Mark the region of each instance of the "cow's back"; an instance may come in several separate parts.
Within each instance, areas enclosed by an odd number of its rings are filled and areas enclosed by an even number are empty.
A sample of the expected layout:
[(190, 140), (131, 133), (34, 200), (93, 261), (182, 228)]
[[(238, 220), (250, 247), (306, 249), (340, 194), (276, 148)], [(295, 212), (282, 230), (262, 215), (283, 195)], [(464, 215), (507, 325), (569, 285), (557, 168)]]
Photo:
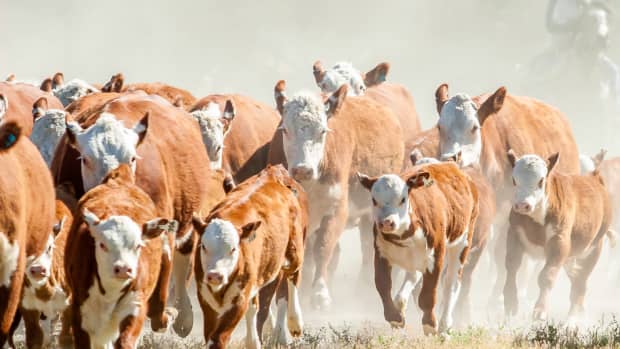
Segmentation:
[(189, 91), (173, 86), (158, 82), (152, 83), (136, 83), (128, 85), (123, 89), (123, 92), (142, 91), (146, 92), (148, 94), (158, 95), (173, 104), (181, 102), (183, 107), (187, 108), (195, 103), (196, 99)]
[(11, 120), (15, 121), (22, 127), (22, 131), (24, 135), (28, 136), (32, 133), (32, 129), (34, 121), (32, 111), (34, 102), (41, 97), (46, 97), (48, 102), (49, 109), (56, 109), (63, 110), (64, 108), (61, 102), (53, 95), (45, 92), (35, 86), (29, 84), (21, 83), (0, 82), (0, 94), (4, 95), (8, 100), (9, 107), (3, 118), (5, 123)]

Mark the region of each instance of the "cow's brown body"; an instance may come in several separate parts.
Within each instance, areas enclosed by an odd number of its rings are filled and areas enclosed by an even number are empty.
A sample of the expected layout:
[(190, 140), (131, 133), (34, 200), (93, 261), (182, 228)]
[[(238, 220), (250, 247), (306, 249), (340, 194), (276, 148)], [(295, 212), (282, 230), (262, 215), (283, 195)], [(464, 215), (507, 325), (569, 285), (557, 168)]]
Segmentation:
[(20, 83), (0, 82), (0, 94), (4, 95), (9, 101), (9, 107), (6, 113), (2, 118), (5, 122), (16, 121), (22, 127), (22, 131), (25, 136), (30, 136), (33, 127), (32, 106), (40, 97), (46, 97), (49, 109), (64, 109), (62, 103), (55, 97), (51, 94), (47, 93), (32, 85), (24, 83)]

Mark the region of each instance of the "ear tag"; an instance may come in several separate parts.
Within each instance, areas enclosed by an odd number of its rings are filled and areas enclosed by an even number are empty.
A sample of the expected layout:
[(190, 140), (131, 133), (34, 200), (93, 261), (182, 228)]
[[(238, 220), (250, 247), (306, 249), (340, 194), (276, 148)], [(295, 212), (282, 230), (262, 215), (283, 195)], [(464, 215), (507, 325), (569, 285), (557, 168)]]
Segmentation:
[(173, 220), (169, 222), (170, 223), (160, 225), (156, 228), (167, 231), (168, 233), (175, 234), (177, 233), (179, 226), (178, 222), (175, 220)]
[(12, 133), (8, 135), (3, 145), (4, 148), (8, 148), (10, 147), (16, 142), (17, 138), (15, 135), (15, 134)]

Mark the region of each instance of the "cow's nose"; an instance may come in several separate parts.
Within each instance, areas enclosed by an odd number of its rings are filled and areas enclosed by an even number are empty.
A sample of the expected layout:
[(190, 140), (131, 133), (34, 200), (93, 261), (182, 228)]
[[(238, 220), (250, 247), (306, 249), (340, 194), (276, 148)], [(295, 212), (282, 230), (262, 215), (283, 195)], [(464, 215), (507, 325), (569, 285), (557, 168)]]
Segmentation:
[(292, 167), (291, 174), (292, 176), (295, 180), (300, 181), (308, 180), (312, 178), (312, 174), (313, 172), (311, 168), (306, 166), (297, 166), (293, 168)]
[(32, 277), (37, 278), (37, 279), (42, 278), (46, 276), (47, 272), (46, 268), (42, 266), (32, 266), (30, 269), (30, 273)]
[(208, 273), (207, 274), (207, 279), (208, 283), (215, 285), (218, 285), (222, 283), (223, 279), (223, 275), (217, 272), (210, 272)]
[(519, 213), (529, 213), (531, 210), (531, 206), (529, 203), (525, 202), (519, 202), (521, 203), (516, 203), (513, 207), (514, 210)]
[(114, 274), (116, 278), (121, 279), (127, 279), (131, 278), (132, 274), (132, 268), (129, 267), (125, 265), (118, 265), (114, 267)]
[(380, 227), (383, 232), (391, 232), (395, 230), (396, 226), (396, 224), (393, 219), (386, 219), (381, 222)]

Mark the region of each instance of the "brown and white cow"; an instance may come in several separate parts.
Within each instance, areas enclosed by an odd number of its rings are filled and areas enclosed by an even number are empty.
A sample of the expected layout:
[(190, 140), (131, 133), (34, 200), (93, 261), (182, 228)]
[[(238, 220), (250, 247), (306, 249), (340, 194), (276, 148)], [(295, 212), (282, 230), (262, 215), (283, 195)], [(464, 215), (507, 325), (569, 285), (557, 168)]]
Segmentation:
[(55, 153), (56, 148), (66, 130), (66, 120), (72, 116), (62, 109), (49, 109), (47, 99), (47, 97), (41, 97), (32, 105), (32, 116), (34, 120), (32, 132), (30, 136), (31, 141), (36, 145), (49, 168)]
[[(405, 141), (405, 153), (409, 153), (415, 148), (417, 135), (421, 130), (420, 122), (413, 98), (409, 92), (403, 85), (386, 82), (386, 77), (390, 68), (389, 63), (384, 62), (379, 64), (368, 73), (361, 73), (348, 62), (340, 62), (329, 69), (324, 69), (320, 61), (316, 61), (313, 66), (313, 71), (316, 83), (323, 93), (331, 94), (344, 84), (349, 86), (349, 93), (356, 96), (365, 96), (392, 110), (400, 121)], [(404, 159), (406, 167), (409, 163), (408, 159)]]
[[(1, 207), (0, 212), (0, 347), (4, 346), (9, 336), (11, 326), (19, 306), (28, 257), (41, 255), (45, 249), (54, 224), (54, 190), (48, 169), (36, 148), (22, 132), (21, 125), (14, 120), (0, 122), (0, 194)], [(9, 100), (0, 95), (0, 100)]]
[(153, 94), (158, 95), (167, 100), (177, 107), (184, 109), (195, 104), (196, 99), (189, 91), (159, 82), (149, 83), (137, 83), (126, 85), (124, 83), (124, 78), (123, 74), (119, 73), (112, 76), (110, 80), (102, 87), (101, 92), (114, 92), (118, 93), (125, 92), (129, 92), (141, 90), (149, 94)]
[[(52, 168), (55, 179), (58, 183), (68, 181), (76, 187), (78, 196), (97, 185), (112, 170), (122, 164), (128, 164), (135, 172), (137, 185), (153, 198), (159, 216), (177, 220), (180, 226), (174, 257), (174, 288), (175, 304), (180, 313), (174, 324), (175, 331), (182, 336), (188, 335), (193, 325), (191, 305), (185, 284), (191, 273), (192, 254), (197, 242), (197, 237), (191, 233), (193, 227), (191, 222), (192, 212), (207, 212), (211, 207), (207, 206), (210, 195), (214, 195), (215, 191), (209, 187), (209, 160), (204, 148), (198, 126), (188, 113), (156, 95), (146, 95), (142, 92), (124, 94), (108, 101), (91, 112), (87, 118), (80, 118), (80, 122), (70, 122), (67, 127), (66, 142), (60, 142)], [(71, 152), (70, 147), (77, 150), (77, 154)], [(217, 190), (222, 191), (220, 183)]]
[(222, 168), (233, 175), (236, 182), (241, 182), (257, 173), (266, 167), (269, 144), (280, 121), (280, 117), (275, 109), (253, 99), (245, 96), (234, 94), (227, 95), (210, 95), (197, 101), (189, 110), (199, 123), (204, 143), (211, 162), (211, 169)]
[[(477, 165), (471, 165), (460, 169), (470, 178), (475, 185), (478, 193), (478, 216), (476, 221), (469, 253), (469, 256), (463, 269), (462, 278), (462, 286), (457, 305), (457, 318), (463, 325), (469, 325), (471, 318), (471, 310), (470, 293), (472, 282), (472, 275), (475, 270), (481, 256), (484, 251), (488, 241), (493, 236), (493, 221), (495, 217), (496, 209), (495, 192), (486, 178)], [(439, 163), (438, 159), (431, 157), (424, 157), (419, 149), (415, 149), (409, 156), (413, 166), (434, 163)], [(458, 164), (460, 160), (457, 153), (457, 158), (445, 160), (452, 161)]]
[(548, 299), (559, 272), (563, 267), (571, 281), (569, 324), (584, 312), (584, 301), (588, 278), (600, 256), (604, 238), (608, 234), (612, 217), (610, 200), (603, 179), (597, 170), (587, 175), (567, 175), (558, 171), (559, 152), (545, 160), (537, 155), (525, 155), (517, 159), (513, 151), (509, 150), (507, 154), (513, 168), (512, 179), (515, 189), (508, 233), (506, 263), (507, 277), (504, 289), (504, 308), (507, 316), (517, 315), (518, 305), (516, 275), (526, 252), (531, 257), (544, 259), (545, 263), (538, 277), (540, 292), (533, 313), (534, 320), (543, 320), (547, 318)]
[(261, 348), (260, 333), (268, 312), (270, 302), (279, 284), (285, 282), (284, 289), (288, 288), (288, 297), (278, 297), (278, 317), (279, 339), (286, 344), (286, 334), (281, 333), (288, 330), (294, 336), (301, 336), (303, 324), (298, 291), (304, 255), (304, 243), (307, 226), (307, 199), (303, 188), (291, 178), (285, 169), (279, 165), (269, 167), (238, 186), (214, 209), (204, 221), (197, 215), (194, 219), (195, 230), (201, 233), (200, 246), (196, 255), (195, 269), (198, 297), (204, 316), (204, 334), (208, 349), (227, 347), (232, 332), (245, 313), (247, 324), (246, 348)]
[[(577, 147), (569, 122), (559, 110), (540, 101), (527, 97), (509, 95), (504, 87), (500, 87), (495, 93), (471, 98), (467, 94), (459, 93), (452, 97), (448, 97), (448, 84), (441, 84), (436, 91), (435, 98), (439, 118), (437, 127), (439, 131), (439, 147), (440, 157), (450, 158), (461, 152), (461, 165), (478, 164), (496, 192), (497, 211), (496, 228), (499, 232), (495, 241), (497, 258), (502, 261), (505, 254), (505, 231), (508, 220), (510, 198), (512, 194), (511, 176), (512, 170), (506, 152), (511, 149), (520, 154), (540, 154), (543, 158), (559, 151), (563, 151), (563, 162), (559, 164), (558, 171), (568, 174), (579, 174), (579, 161)], [(492, 299), (497, 299), (500, 295), (505, 275), (503, 268), (499, 268)]]
[(22, 129), (22, 133), (27, 137), (32, 133), (33, 123), (32, 108), (35, 101), (42, 97), (46, 97), (50, 109), (55, 109), (62, 110), (63, 106), (57, 98), (50, 94), (44, 92), (32, 85), (23, 83), (0, 82), (0, 95), (4, 96), (0, 101), (0, 119), (5, 122), (14, 121), (18, 123)]
[(132, 169), (124, 163), (108, 175), (103, 182), (84, 195), (80, 201), (67, 240), (65, 254), (65, 270), (72, 297), (71, 311), (74, 342), (76, 348), (100, 348), (104, 347), (135, 348), (146, 316), (151, 319), (151, 325), (154, 330), (166, 329), (174, 310), (164, 309), (167, 299), (166, 268), (170, 268), (172, 246), (178, 226), (176, 221), (158, 217), (158, 213), (154, 203), (147, 194), (134, 184)]
[(376, 175), (388, 172), (396, 172), (402, 167), (404, 152), (401, 127), (398, 119), (391, 110), (365, 97), (347, 96), (347, 85), (343, 85), (324, 102), (320, 96), (312, 93), (301, 92), (288, 99), (284, 95), (284, 80), (276, 85), (276, 101), (282, 117), (282, 125), (272, 141), (272, 148), (280, 136), (282, 140), (278, 147), (283, 150), (288, 169), (294, 179), (301, 183), (309, 196), (310, 231), (314, 232), (314, 258), (316, 270), (312, 283), (313, 291), (312, 300), (315, 307), (323, 308), (330, 305), (331, 299), (327, 285), (328, 275), (327, 270), (341, 235), (349, 220), (361, 219), (360, 227), (362, 238), (371, 241), (370, 207), (368, 207), (368, 194), (355, 179), (356, 172), (361, 171)]
[[(385, 319), (394, 327), (403, 327), (405, 323), (404, 315), (408, 300), (414, 287), (419, 281), (419, 273), (423, 273), (419, 304), (423, 314), (422, 322), (425, 335), (437, 333), (437, 322), (434, 314), (440, 277), (444, 272), (443, 303), (439, 331), (444, 332), (453, 326), (453, 312), (457, 302), (461, 285), (461, 275), (470, 250), (478, 211), (478, 194), (474, 182), (453, 163), (442, 163), (417, 166), (401, 175), (386, 175), (372, 178), (358, 173), (359, 182), (371, 192), (373, 209), (375, 249), (375, 283), (383, 304)], [(392, 299), (392, 266), (397, 266), (407, 271), (407, 275), (396, 297)]]
[(51, 92), (58, 98), (64, 107), (89, 94), (100, 92), (98, 88), (80, 79), (73, 79), (67, 82), (64, 81), (64, 74), (61, 72), (56, 72), (52, 78)]

